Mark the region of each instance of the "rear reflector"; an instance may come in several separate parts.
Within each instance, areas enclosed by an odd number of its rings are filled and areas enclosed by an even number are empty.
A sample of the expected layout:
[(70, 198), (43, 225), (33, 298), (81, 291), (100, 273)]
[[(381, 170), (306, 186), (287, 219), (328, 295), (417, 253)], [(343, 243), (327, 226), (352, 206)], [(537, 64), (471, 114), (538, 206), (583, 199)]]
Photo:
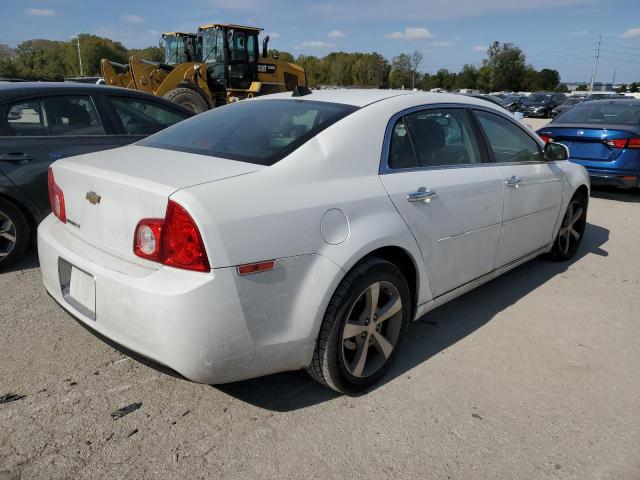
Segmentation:
[(273, 270), (277, 261), (273, 260), (237, 266), (237, 271), (239, 275), (247, 275), (267, 271)]
[(65, 206), (64, 195), (61, 189), (55, 182), (52, 167), (48, 167), (48, 187), (49, 197), (51, 209), (55, 216), (60, 219), (64, 223), (66, 223), (66, 210)]
[(158, 262), (172, 267), (203, 272), (210, 272), (210, 266), (200, 233), (195, 223), (189, 214), (178, 204), (170, 200), (168, 204), (165, 219), (144, 219), (139, 222), (134, 233), (134, 254), (139, 257)]

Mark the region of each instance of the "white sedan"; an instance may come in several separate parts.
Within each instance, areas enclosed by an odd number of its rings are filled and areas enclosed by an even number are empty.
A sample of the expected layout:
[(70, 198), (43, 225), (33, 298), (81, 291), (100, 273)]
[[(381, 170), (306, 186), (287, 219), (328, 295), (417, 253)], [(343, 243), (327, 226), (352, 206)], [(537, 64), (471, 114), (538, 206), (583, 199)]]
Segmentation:
[(68, 312), (96, 332), (195, 381), (216, 384), (290, 370), (306, 369), (316, 380), (338, 391), (355, 392), (378, 382), (397, 353), (409, 323), (431, 309), (543, 253), (562, 261), (574, 256), (585, 230), (589, 188), (588, 174), (581, 166), (566, 161), (569, 152), (560, 144), (544, 143), (503, 109), (485, 101), (456, 95), (374, 90), (335, 90), (278, 94), (228, 105), (189, 119), (132, 146), (65, 159), (54, 163), (49, 173), (50, 198), (53, 212), (38, 228), (38, 246), (44, 285), (53, 298)]

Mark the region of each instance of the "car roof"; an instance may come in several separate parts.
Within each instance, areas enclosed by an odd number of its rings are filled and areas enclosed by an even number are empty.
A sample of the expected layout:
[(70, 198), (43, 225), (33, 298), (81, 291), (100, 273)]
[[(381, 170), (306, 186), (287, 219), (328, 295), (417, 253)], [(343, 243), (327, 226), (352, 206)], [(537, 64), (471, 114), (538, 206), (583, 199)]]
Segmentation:
[(288, 99), (302, 101), (315, 101), (344, 104), (359, 107), (363, 107), (381, 101), (401, 97), (414, 96), (416, 100), (416, 105), (423, 104), (449, 103), (470, 104), (482, 106), (488, 106), (497, 107), (495, 103), (479, 98), (458, 94), (404, 90), (366, 89), (329, 89), (325, 90), (314, 90), (308, 95), (293, 97), (291, 92), (287, 92), (258, 97), (254, 101), (265, 101), (271, 99)]
[(582, 105), (592, 105), (596, 104), (600, 105), (604, 104), (621, 105), (640, 105), (640, 100), (633, 97), (627, 97), (625, 98), (618, 98), (606, 99), (608, 98), (600, 99), (594, 99), (585, 101), (580, 104)]
[(178, 109), (189, 113), (190, 111), (181, 106), (159, 97), (135, 90), (112, 86), (77, 82), (68, 82), (0, 82), (0, 101), (9, 100), (16, 97), (45, 94), (70, 94), (112, 93), (134, 97), (153, 99), (162, 103), (169, 104)]

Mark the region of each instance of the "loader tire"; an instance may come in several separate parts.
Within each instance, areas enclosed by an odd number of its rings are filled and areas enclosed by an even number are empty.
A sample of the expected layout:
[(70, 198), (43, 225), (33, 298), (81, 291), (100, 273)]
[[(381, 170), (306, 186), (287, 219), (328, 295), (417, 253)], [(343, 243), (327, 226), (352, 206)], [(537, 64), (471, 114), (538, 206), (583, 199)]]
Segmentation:
[(205, 98), (199, 93), (189, 88), (176, 88), (164, 94), (164, 98), (172, 102), (190, 110), (198, 114), (209, 110), (209, 106)]

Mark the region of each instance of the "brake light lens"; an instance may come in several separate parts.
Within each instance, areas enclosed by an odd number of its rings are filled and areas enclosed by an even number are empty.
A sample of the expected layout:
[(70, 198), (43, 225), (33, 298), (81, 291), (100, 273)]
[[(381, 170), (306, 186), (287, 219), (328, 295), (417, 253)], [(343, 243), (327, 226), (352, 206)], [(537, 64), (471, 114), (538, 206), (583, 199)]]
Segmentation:
[(543, 143), (548, 143), (549, 141), (553, 141), (553, 139), (548, 135), (540, 134), (539, 137), (545, 142)]
[(608, 139), (610, 140), (605, 140), (605, 143), (609, 146), (615, 148), (624, 148), (627, 144), (627, 139)]
[(190, 215), (177, 203), (169, 201), (164, 219), (143, 219), (137, 225), (134, 237), (134, 254), (138, 256), (152, 261), (156, 261), (168, 266), (195, 271), (206, 272), (210, 271), (210, 267), (200, 232)]
[(640, 149), (640, 138), (633, 138), (628, 141), (628, 143), (627, 148), (632, 149)]
[(66, 223), (66, 211), (63, 191), (55, 182), (52, 168), (48, 167), (48, 190), (51, 209), (55, 216), (64, 223)]

